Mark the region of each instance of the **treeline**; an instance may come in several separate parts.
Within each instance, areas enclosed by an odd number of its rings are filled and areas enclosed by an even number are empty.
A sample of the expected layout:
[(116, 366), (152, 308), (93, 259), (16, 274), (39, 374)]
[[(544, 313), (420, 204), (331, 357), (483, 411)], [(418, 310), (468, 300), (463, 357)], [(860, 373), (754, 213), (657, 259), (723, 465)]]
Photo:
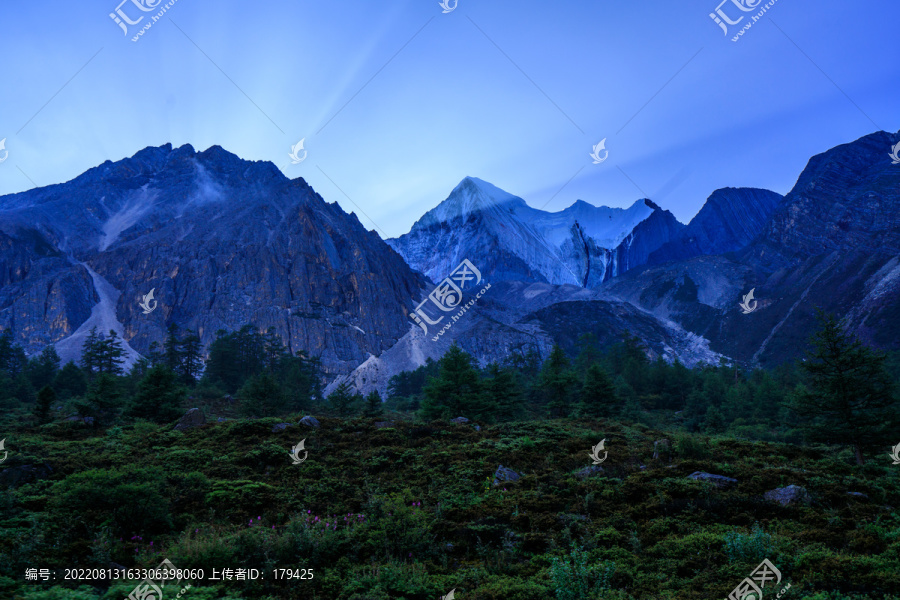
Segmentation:
[(191, 330), (182, 332), (174, 325), (169, 327), (164, 344), (152, 344), (148, 357), (137, 360), (126, 373), (123, 342), (113, 330), (106, 334), (92, 329), (84, 341), (80, 364), (70, 362), (63, 366), (55, 349), (51, 345), (29, 360), (8, 330), (0, 334), (0, 408), (28, 407), (39, 423), (49, 423), (55, 416), (71, 416), (105, 427), (121, 420), (145, 419), (162, 423), (171, 421), (182, 415), (188, 400), (223, 400), (235, 402), (237, 412), (254, 417), (308, 410), (321, 400), (322, 376), (319, 359), (302, 352), (291, 354), (272, 329), (262, 334), (250, 324), (235, 332), (218, 331), (209, 349), (208, 359), (204, 361), (199, 335)]
[(479, 368), (473, 357), (454, 344), (440, 360), (390, 378), (386, 403), (376, 390), (364, 397), (345, 382), (323, 399), (323, 375), (319, 360), (302, 352), (291, 354), (272, 328), (264, 334), (249, 324), (234, 332), (218, 331), (204, 362), (198, 333), (170, 327), (165, 340), (125, 372), (123, 342), (112, 330), (108, 335), (92, 330), (84, 342), (82, 362), (63, 365), (52, 346), (29, 360), (8, 332), (0, 335), (0, 408), (28, 405), (37, 421), (46, 424), (61, 407), (102, 426), (124, 419), (145, 419), (166, 423), (182, 415), (187, 403), (226, 402), (229, 410), (252, 418), (313, 411), (339, 417), (376, 417), (388, 410), (427, 420), (464, 417), (485, 423), (552, 418), (623, 419), (658, 428), (678, 427), (691, 431), (779, 441), (841, 441), (852, 446), (861, 463), (863, 449), (885, 443), (900, 425), (900, 353), (887, 354), (873, 351), (846, 334), (835, 317), (821, 313), (819, 327), (803, 360), (770, 370), (748, 369), (723, 363), (691, 369), (677, 361), (651, 360), (638, 339), (627, 335), (622, 342), (602, 349), (593, 334), (582, 335), (572, 356), (555, 346), (545, 361), (534, 351), (513, 353), (506, 362)]
[(820, 329), (813, 335), (805, 359), (770, 370), (748, 369), (726, 364), (689, 369), (678, 361), (650, 360), (638, 339), (627, 335), (622, 342), (602, 350), (591, 333), (580, 337), (576, 355), (569, 357), (558, 345), (542, 363), (535, 352), (516, 353), (503, 364), (492, 364), (480, 370), (471, 356), (454, 344), (440, 360), (391, 378), (389, 386), (389, 407), (414, 412), (426, 420), (462, 416), (484, 422), (568, 417), (622, 419), (664, 429), (675, 425), (690, 431), (797, 442), (801, 440), (850, 444), (861, 464), (863, 449), (885, 447), (900, 425), (900, 354), (875, 352), (847, 334), (833, 315), (819, 314)]

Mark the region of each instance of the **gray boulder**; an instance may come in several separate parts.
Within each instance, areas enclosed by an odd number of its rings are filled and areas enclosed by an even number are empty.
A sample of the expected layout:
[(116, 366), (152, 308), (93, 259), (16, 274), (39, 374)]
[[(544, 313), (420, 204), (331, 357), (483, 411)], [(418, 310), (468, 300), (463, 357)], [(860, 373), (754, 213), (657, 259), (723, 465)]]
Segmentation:
[(181, 418), (174, 428), (175, 430), (182, 431), (204, 425), (206, 421), (204, 414), (197, 408), (192, 408), (184, 415)]
[(503, 482), (508, 482), (520, 480), (521, 475), (510, 469), (500, 464), (494, 475), (493, 486), (498, 486)]
[(461, 416), (451, 420), (452, 422), (457, 423), (464, 424), (469, 422), (469, 419)]
[(858, 492), (847, 492), (847, 496), (848, 495), (861, 499), (863, 499), (868, 500), (869, 498), (866, 494)]
[(727, 488), (738, 483), (738, 479), (730, 478), (725, 476), (707, 473), (698, 471), (691, 474), (687, 477), (690, 479), (709, 482), (720, 488)]
[(319, 428), (320, 424), (318, 420), (314, 417), (310, 416), (304, 416), (299, 422), (299, 424), (309, 427), (315, 428)]
[(789, 485), (789, 486), (769, 491), (764, 494), (764, 498), (769, 501), (776, 502), (784, 506), (791, 504), (810, 504), (812, 500), (805, 488), (795, 485)]
[(475, 424), (473, 426), (476, 431), (481, 431), (481, 427), (479, 425)]
[(289, 427), (293, 427), (294, 425), (290, 423), (280, 423), (273, 426), (272, 430), (273, 434), (275, 432), (283, 431)]
[(582, 479), (604, 472), (603, 468), (598, 465), (593, 465), (586, 467), (575, 473), (575, 476)]
[(383, 421), (379, 422), (375, 422), (375, 427), (379, 429), (383, 428), (392, 427), (393, 427), (393, 421)]

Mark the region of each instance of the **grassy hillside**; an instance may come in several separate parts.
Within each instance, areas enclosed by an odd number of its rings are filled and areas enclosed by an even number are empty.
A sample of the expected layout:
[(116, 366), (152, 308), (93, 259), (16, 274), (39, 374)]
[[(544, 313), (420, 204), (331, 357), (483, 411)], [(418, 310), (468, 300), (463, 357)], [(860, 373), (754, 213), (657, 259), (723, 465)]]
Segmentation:
[[(563, 420), (502, 423), (476, 430), (473, 424), (403, 421), (377, 426), (373, 419), (322, 419), (319, 430), (296, 425), (302, 414), (286, 419), (265, 418), (215, 422), (182, 432), (146, 421), (105, 430), (67, 421), (23, 430), (10, 415), (2, 419), (9, 458), (0, 468), (0, 490), (0, 597), (28, 600), (126, 598), (135, 582), (94, 582), (97, 587), (61, 581), (67, 567), (156, 566), (165, 558), (184, 569), (258, 568), (266, 578), (255, 581), (193, 581), (183, 598), (372, 599), (436, 599), (454, 589), (458, 600), (724, 598), (766, 557), (784, 574), (779, 587), (766, 586), (765, 597), (774, 597), (789, 583), (785, 599), (900, 598), (900, 465), (892, 465), (886, 451), (857, 467), (850, 451), (660, 431), (622, 422)], [(782, 506), (762, 498), (766, 491), (793, 484), (806, 488), (810, 502)], [(581, 479), (575, 473), (591, 464), (590, 449), (605, 437), (608, 456), (600, 472)], [(15, 482), (5, 471), (43, 463), (53, 469), (30, 483)], [(739, 480), (726, 489), (686, 477), (699, 470)], [(274, 581), (274, 568), (313, 569), (312, 580)], [(26, 568), (56, 569), (56, 582), (24, 582)], [(522, 475), (519, 481), (490, 485), (500, 464)], [(300, 465), (291, 464), (289, 450), (303, 438), (309, 457)], [(654, 440), (671, 439), (672, 452), (652, 459)], [(284, 420), (295, 425), (274, 433), (273, 426)]]

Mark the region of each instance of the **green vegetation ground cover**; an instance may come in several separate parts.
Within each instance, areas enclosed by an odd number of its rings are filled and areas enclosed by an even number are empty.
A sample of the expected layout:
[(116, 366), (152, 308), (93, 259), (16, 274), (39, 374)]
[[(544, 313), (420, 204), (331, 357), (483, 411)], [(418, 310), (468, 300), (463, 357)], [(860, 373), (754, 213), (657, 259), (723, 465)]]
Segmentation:
[[(55, 423), (15, 436), (15, 464), (50, 464), (52, 476), (5, 492), (0, 525), (0, 593), (9, 598), (125, 598), (132, 584), (84, 589), (23, 584), (24, 569), (122, 566), (155, 566), (166, 557), (180, 568), (313, 568), (312, 581), (196, 582), (189, 597), (282, 598), (437, 598), (455, 587), (458, 598), (723, 598), (766, 557), (779, 567), (794, 599), (900, 596), (900, 471), (887, 460), (857, 468), (849, 451), (691, 435), (708, 452), (705, 458), (652, 459), (653, 442), (672, 434), (616, 421), (562, 420), (502, 423), (476, 430), (469, 424), (400, 422), (379, 430), (371, 419), (321, 418), (321, 429), (270, 431), (280, 418), (218, 422), (184, 432), (172, 431), (172, 424), (139, 423), (100, 433), (80, 423)], [(813, 503), (783, 507), (762, 499), (764, 492), (790, 483), (806, 487)], [(601, 473), (581, 480), (574, 473), (590, 464), (589, 447), (604, 437), (609, 454)], [(739, 484), (725, 490), (686, 477), (699, 470), (735, 477)], [(485, 486), (500, 463), (522, 474), (520, 481)], [(293, 465), (287, 452), (303, 436), (310, 454), (302, 465)]]

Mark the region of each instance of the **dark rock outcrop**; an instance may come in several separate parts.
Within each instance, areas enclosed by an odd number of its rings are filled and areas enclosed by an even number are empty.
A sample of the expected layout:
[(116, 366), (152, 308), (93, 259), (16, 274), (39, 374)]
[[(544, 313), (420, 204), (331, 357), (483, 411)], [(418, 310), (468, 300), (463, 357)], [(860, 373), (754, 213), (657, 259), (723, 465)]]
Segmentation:
[(192, 408), (180, 418), (179, 422), (174, 427), (175, 430), (182, 431), (204, 425), (206, 422), (205, 416), (201, 410), (197, 408)]

